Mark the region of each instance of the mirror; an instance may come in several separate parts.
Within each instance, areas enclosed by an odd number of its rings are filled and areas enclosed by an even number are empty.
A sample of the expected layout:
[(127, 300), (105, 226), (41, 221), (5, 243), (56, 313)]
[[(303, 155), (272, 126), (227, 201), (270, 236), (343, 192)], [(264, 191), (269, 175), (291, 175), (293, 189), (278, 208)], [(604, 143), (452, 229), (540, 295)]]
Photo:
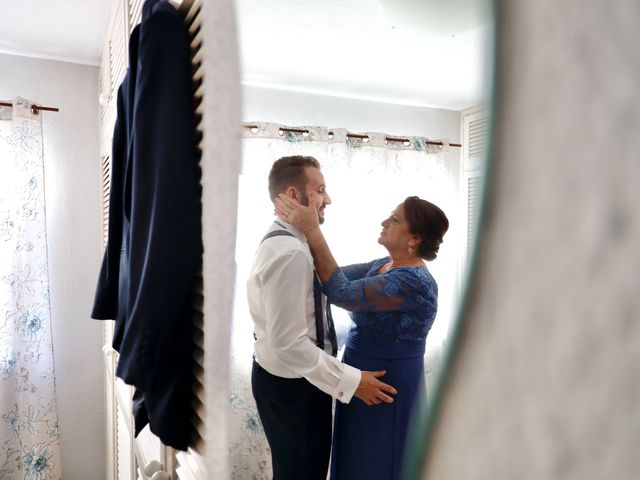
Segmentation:
[[(490, 122), (490, 93), (493, 70), (493, 35), (492, 4), (487, 0), (461, 0), (446, 2), (431, 0), (355, 0), (348, 2), (239, 0), (237, 7), (242, 66), (243, 119), (245, 126), (242, 175), (240, 181), (237, 246), (236, 251), (237, 273), (231, 366), (232, 384), (229, 454), (232, 478), (271, 478), (271, 457), (249, 384), (253, 350), (253, 323), (247, 307), (246, 284), (255, 251), (273, 218), (273, 208), (267, 194), (267, 175), (274, 160), (285, 155), (312, 155), (320, 161), (332, 204), (327, 206), (323, 231), (339, 265), (367, 262), (387, 255), (377, 241), (382, 220), (408, 195), (417, 195), (443, 208), (451, 224), (435, 261), (426, 263), (438, 286), (438, 313), (426, 339), (425, 369), (427, 392), (426, 410), (413, 414), (417, 426), (436, 397), (440, 373), (456, 327), (455, 321), (471, 258), (484, 176), (484, 159)], [(333, 308), (339, 337), (343, 340), (351, 322), (346, 312)], [(415, 458), (424, 439), (417, 432), (413, 442)]]

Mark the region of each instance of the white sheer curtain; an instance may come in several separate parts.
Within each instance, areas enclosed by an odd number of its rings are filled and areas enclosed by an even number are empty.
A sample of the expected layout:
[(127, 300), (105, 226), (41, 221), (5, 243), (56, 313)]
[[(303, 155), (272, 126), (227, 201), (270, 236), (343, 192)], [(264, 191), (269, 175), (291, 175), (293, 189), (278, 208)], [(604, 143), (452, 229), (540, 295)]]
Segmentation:
[[(273, 217), (273, 207), (268, 197), (267, 178), (271, 165), (278, 158), (288, 155), (311, 155), (320, 161), (332, 203), (326, 210), (323, 230), (339, 265), (368, 261), (385, 256), (387, 251), (377, 243), (382, 222), (408, 195), (417, 195), (440, 206), (448, 216), (451, 226), (436, 260), (427, 264), (439, 285), (439, 304), (438, 315), (428, 338), (426, 362), (428, 388), (432, 383), (452, 316), (458, 285), (459, 240), (457, 224), (459, 176), (459, 155), (447, 147), (429, 145), (423, 137), (403, 137), (404, 141), (387, 141), (387, 135), (380, 133), (367, 133), (365, 138), (347, 137), (347, 130), (318, 127), (295, 127), (299, 132), (286, 131), (278, 124), (263, 123), (246, 129), (243, 145), (243, 166), (239, 186), (238, 233), (236, 247), (237, 277), (231, 352), (231, 379), (230, 464), (233, 479), (268, 479), (271, 474), (270, 456), (251, 393), (250, 379), (253, 345), (253, 326), (246, 302), (245, 283), (253, 258), (253, 254)], [(333, 307), (339, 336), (343, 338), (350, 320), (345, 312)]]
[(42, 130), (40, 116), (31, 113), (29, 102), (19, 98), (13, 101), (13, 107), (0, 107), (0, 305), (2, 309), (0, 315), (0, 478), (7, 480), (57, 480), (62, 478), (61, 474), (49, 299), (49, 289), (45, 217)]

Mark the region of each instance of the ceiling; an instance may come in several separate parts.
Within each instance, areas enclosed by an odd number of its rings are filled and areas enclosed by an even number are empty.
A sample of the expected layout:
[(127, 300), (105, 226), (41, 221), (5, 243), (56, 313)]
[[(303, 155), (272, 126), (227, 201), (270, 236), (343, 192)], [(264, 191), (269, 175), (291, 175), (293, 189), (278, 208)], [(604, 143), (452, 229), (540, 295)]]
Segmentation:
[(2, 1), (2, 20), (0, 24), (0, 52), (5, 53), (51, 59), (98, 66), (102, 51), (112, 0), (25, 0), (9, 1)]
[[(236, 0), (242, 67), (242, 80), (245, 85), (262, 86), (411, 105), (438, 107), (459, 110), (482, 103), (490, 70), (490, 36), (489, 15), (477, 8), (486, 0)], [(93, 65), (99, 64), (110, 8), (114, 0), (21, 0), (3, 2), (3, 20), (0, 24), (0, 52)]]

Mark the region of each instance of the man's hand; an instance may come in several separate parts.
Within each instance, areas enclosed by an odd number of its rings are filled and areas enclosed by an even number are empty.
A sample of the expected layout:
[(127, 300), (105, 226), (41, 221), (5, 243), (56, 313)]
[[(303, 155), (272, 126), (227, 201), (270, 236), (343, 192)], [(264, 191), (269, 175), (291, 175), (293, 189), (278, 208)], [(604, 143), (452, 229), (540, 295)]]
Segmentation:
[(397, 393), (396, 389), (389, 385), (384, 383), (377, 378), (386, 375), (386, 370), (384, 371), (373, 371), (375, 372), (365, 371), (361, 371), (361, 379), (355, 395), (362, 400), (369, 406), (381, 404), (381, 402), (391, 403), (395, 400), (384, 392), (396, 395)]

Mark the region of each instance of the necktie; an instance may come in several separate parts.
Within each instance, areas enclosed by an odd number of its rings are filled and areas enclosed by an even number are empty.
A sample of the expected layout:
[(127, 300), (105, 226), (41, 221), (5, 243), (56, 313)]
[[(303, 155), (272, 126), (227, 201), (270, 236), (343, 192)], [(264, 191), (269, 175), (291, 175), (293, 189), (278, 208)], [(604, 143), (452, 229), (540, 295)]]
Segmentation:
[[(317, 346), (322, 349), (324, 349), (324, 328), (323, 315), (322, 300), (321, 283), (315, 271), (314, 272), (314, 297), (315, 317), (315, 321), (317, 341)], [(330, 305), (327, 301), (326, 310), (326, 314), (329, 338), (332, 348), (332, 355), (337, 356), (337, 338), (330, 307)]]

